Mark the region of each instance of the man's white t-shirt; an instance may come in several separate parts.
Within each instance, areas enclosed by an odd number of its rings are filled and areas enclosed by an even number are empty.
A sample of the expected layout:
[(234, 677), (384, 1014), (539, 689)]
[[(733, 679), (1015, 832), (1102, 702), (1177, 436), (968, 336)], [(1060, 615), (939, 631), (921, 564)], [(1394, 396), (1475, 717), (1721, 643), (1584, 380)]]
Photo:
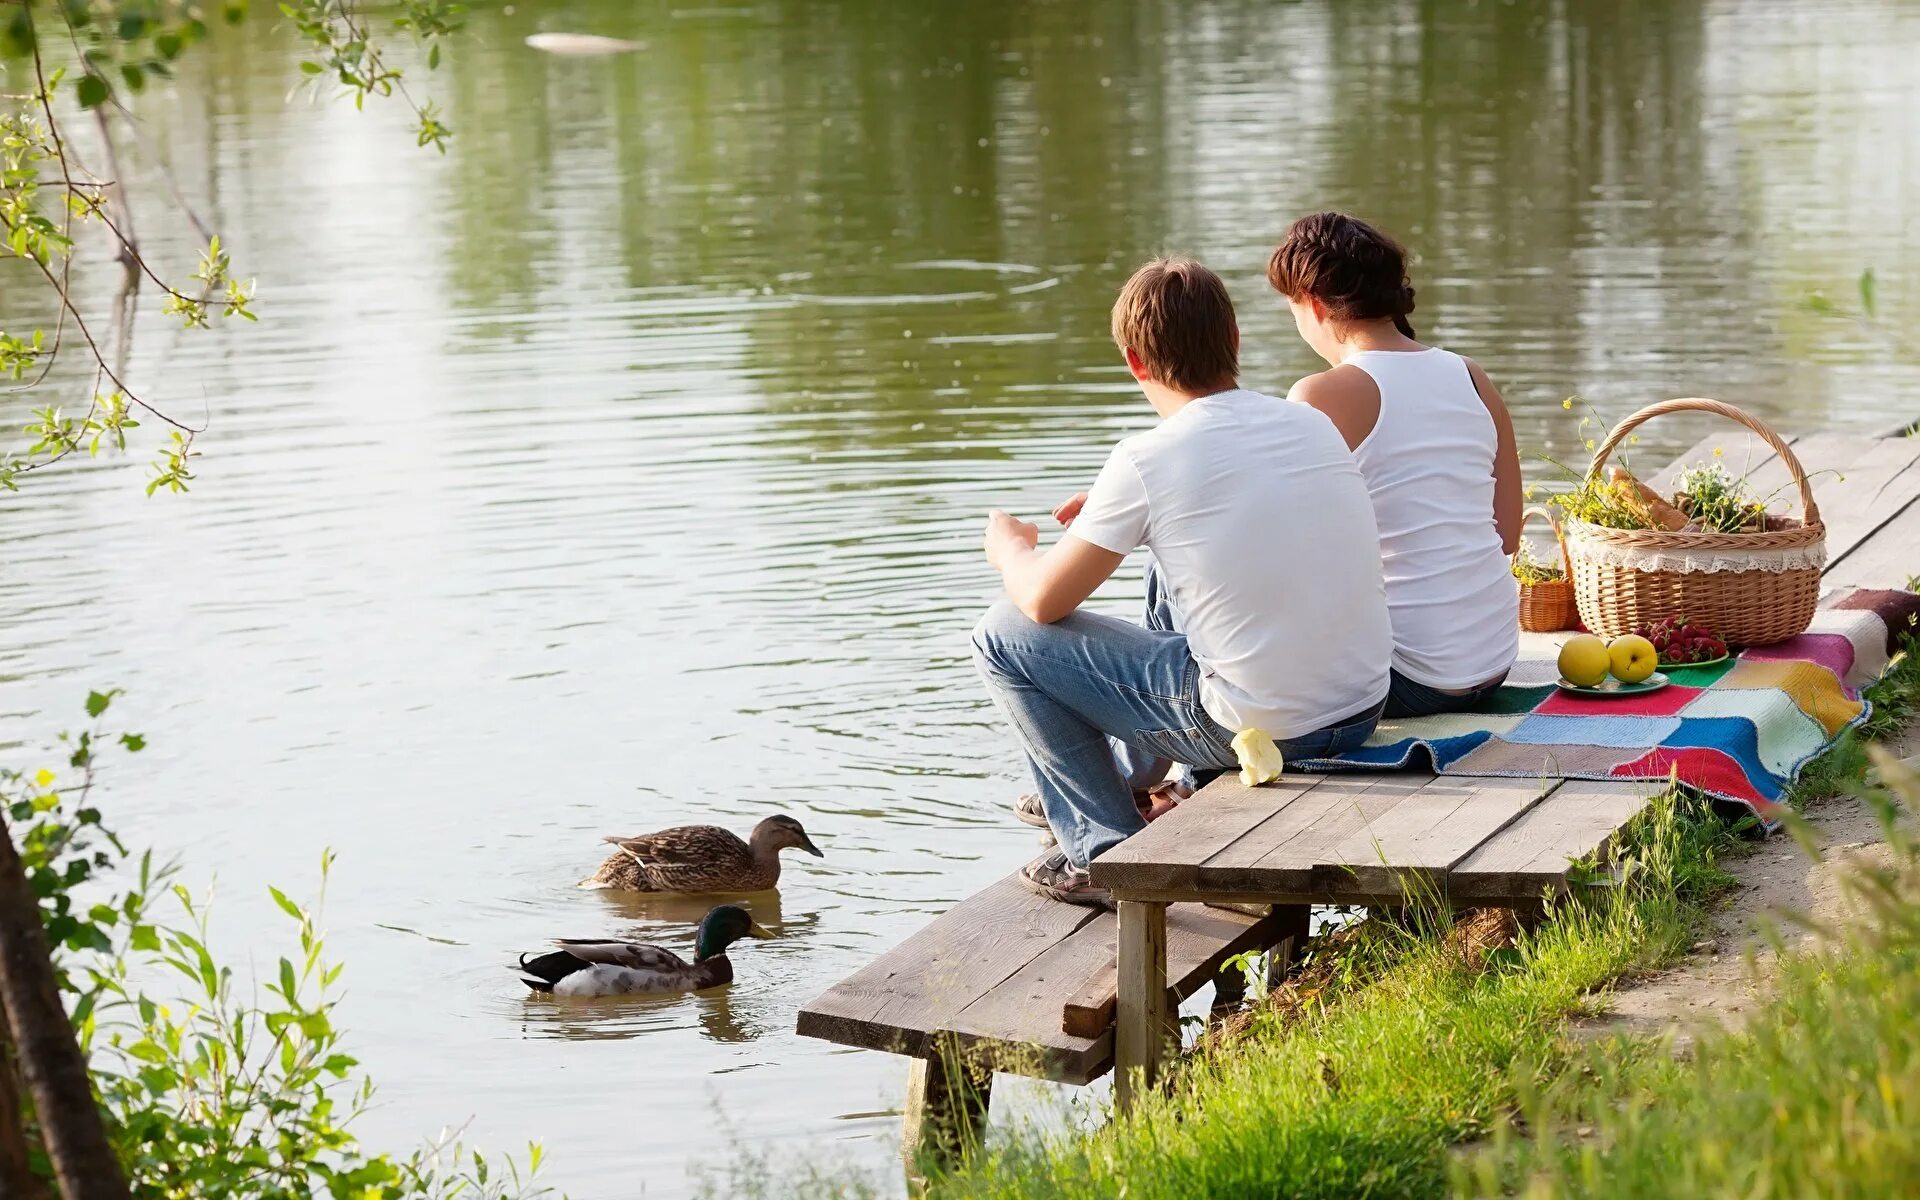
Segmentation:
[(1153, 552), (1193, 656), (1201, 669), (1200, 698), (1208, 714), (1231, 731), (1257, 727), (1276, 739), (1304, 736), (1380, 703), (1387, 695), (1393, 646), (1373, 507), (1362, 475), (1333, 423), (1315, 409), (1239, 388), (1194, 400), (1153, 429), (1118, 443), (1068, 534), (1121, 555), (1143, 546)]

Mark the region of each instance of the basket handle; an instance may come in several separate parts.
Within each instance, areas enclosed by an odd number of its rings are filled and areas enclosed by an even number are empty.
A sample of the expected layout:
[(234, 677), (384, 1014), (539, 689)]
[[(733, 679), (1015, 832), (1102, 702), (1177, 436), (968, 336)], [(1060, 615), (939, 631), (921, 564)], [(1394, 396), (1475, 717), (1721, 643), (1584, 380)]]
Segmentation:
[(1762, 438), (1780, 457), (1790, 470), (1800, 496), (1804, 523), (1809, 526), (1821, 525), (1819, 511), (1805, 471), (1788, 444), (1763, 422), (1734, 405), (1707, 398), (1690, 397), (1665, 400), (1646, 406), (1617, 424), (1596, 451), (1587, 475), (1588, 483), (1597, 481), (1612, 451), (1637, 427), (1655, 417), (1679, 411), (1700, 411), (1723, 417), (1745, 427)]
[[(1553, 533), (1555, 542), (1561, 554), (1565, 579), (1569, 582), (1574, 578), (1569, 554), (1560, 524), (1549, 507), (1536, 505), (1527, 507), (1523, 511), (1521, 524), (1523, 528), (1528, 518), (1538, 516), (1545, 518)], [(1517, 549), (1511, 560), (1517, 560), (1520, 553)]]

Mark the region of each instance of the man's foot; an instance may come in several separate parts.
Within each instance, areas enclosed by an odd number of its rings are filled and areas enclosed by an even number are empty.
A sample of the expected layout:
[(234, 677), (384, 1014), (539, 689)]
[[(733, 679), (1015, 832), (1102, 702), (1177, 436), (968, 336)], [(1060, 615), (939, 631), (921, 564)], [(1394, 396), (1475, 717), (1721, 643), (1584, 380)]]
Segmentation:
[(1093, 907), (1111, 908), (1113, 903), (1110, 892), (1093, 884), (1087, 871), (1072, 867), (1063, 852), (1055, 850), (1028, 863), (1020, 871), (1022, 878), (1031, 889), (1054, 900)]
[[(1153, 821), (1191, 795), (1190, 790), (1177, 781), (1169, 780), (1155, 785), (1150, 791), (1134, 793), (1136, 805), (1146, 820)], [(1017, 819), (1031, 826), (1045, 830), (1049, 828), (1041, 798), (1037, 793), (1021, 794), (1013, 808)]]
[(1038, 794), (1029, 793), (1022, 795), (1017, 799), (1014, 810), (1017, 819), (1024, 823), (1044, 830), (1050, 827), (1045, 815), (1042, 800)]

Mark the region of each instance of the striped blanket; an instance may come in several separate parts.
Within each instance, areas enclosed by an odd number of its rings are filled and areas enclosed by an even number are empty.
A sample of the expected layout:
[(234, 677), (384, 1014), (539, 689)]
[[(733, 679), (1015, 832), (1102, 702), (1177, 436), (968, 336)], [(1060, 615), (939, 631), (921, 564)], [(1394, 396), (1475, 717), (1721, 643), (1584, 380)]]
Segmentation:
[(1338, 757), (1290, 764), (1305, 770), (1424, 767), (1448, 775), (1663, 781), (1672, 777), (1707, 794), (1746, 805), (1765, 818), (1805, 765), (1869, 715), (1859, 689), (1880, 677), (1920, 616), (1920, 596), (1905, 592), (1860, 590), (1848, 593), (1818, 612), (1808, 633), (1778, 645), (1749, 649), (1716, 666), (1664, 668), (1673, 685), (1645, 695), (1599, 699), (1567, 694), (1554, 686), (1559, 673), (1549, 651), (1522, 658), (1504, 686), (1474, 712), (1383, 721), (1365, 746)]

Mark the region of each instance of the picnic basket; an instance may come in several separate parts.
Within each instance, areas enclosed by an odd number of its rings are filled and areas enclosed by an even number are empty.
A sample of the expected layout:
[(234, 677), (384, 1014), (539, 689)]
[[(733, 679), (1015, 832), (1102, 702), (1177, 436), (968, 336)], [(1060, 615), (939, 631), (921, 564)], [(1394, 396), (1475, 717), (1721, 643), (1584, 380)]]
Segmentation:
[(1825, 530), (1804, 469), (1788, 445), (1763, 422), (1733, 405), (1705, 398), (1680, 398), (1651, 404), (1618, 423), (1595, 452), (1586, 482), (1597, 483), (1611, 453), (1633, 430), (1655, 417), (1692, 410), (1720, 416), (1746, 427), (1766, 442), (1786, 466), (1799, 493), (1803, 520), (1768, 516), (1761, 530), (1730, 533), (1716, 531), (1608, 528), (1568, 517), (1563, 529), (1580, 620), (1593, 632), (1607, 638), (1623, 635), (1663, 617), (1685, 618), (1711, 628), (1731, 645), (1749, 646), (1779, 643), (1806, 631), (1814, 615), (1825, 558)]
[[(1528, 632), (1554, 632), (1567, 629), (1574, 624), (1576, 610), (1572, 569), (1560, 525), (1550, 509), (1542, 506), (1532, 506), (1524, 510), (1522, 521), (1537, 515), (1546, 519), (1553, 533), (1556, 546), (1559, 550), (1564, 574), (1561, 579), (1528, 583), (1523, 581), (1519, 586), (1519, 625)], [(1516, 564), (1523, 550), (1517, 548), (1514, 557)]]

